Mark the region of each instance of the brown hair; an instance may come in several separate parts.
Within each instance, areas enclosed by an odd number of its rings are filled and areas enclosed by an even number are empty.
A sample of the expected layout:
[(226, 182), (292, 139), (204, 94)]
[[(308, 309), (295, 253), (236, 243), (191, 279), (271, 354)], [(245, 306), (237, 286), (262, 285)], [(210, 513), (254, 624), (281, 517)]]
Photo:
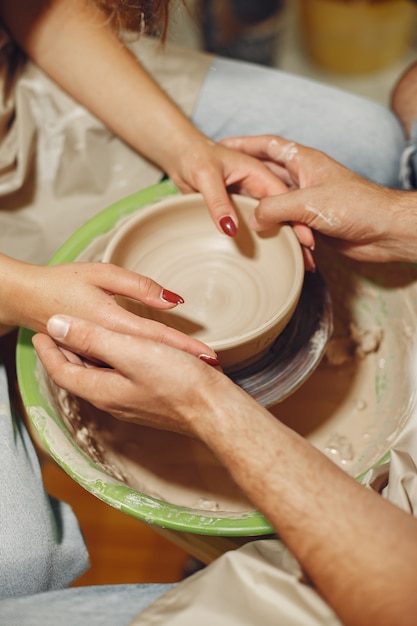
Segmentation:
[(94, 0), (95, 4), (108, 15), (117, 30), (124, 30), (134, 33), (159, 34), (163, 42), (166, 35), (168, 23), (170, 0)]

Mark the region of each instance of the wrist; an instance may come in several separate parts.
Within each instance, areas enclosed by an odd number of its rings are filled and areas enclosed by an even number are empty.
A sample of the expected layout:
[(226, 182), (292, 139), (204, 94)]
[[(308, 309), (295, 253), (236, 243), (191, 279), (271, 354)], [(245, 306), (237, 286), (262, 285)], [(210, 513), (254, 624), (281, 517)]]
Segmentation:
[(395, 261), (417, 263), (417, 191), (394, 191), (392, 199), (392, 218), (390, 234), (392, 258), (386, 260), (390, 261)]
[(31, 322), (34, 316), (35, 306), (34, 302), (36, 298), (36, 286), (33, 280), (33, 274), (32, 269), (37, 267), (0, 254), (0, 324), (8, 326), (25, 326), (29, 328), (35, 328)]
[(190, 186), (191, 175), (195, 172), (201, 171), (202, 168), (206, 168), (208, 162), (207, 155), (212, 149), (214, 142), (192, 126), (188, 132), (178, 136), (176, 140), (170, 142), (166, 150), (162, 153), (160, 162), (164, 170), (175, 184), (181, 183), (183, 181)]
[(20, 262), (1, 254), (0, 259), (0, 323), (6, 325), (21, 325), (21, 319), (19, 313), (19, 303), (21, 300), (21, 286), (23, 274)]

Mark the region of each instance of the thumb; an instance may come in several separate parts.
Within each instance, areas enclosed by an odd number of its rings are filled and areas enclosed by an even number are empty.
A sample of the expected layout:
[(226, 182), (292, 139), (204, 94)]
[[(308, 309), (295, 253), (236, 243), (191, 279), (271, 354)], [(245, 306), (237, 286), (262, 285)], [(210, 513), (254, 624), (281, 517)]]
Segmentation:
[(304, 253), (308, 256), (306, 265), (309, 269), (315, 265), (312, 261), (311, 253), (315, 248), (315, 237), (309, 224), (312, 222), (312, 217), (305, 210), (300, 199), (299, 201), (297, 195), (301, 195), (296, 191), (292, 191), (285, 194), (262, 199), (249, 219), (249, 226), (257, 232), (267, 230), (278, 223), (289, 223), (291, 224), (298, 239), (303, 248)]
[(287, 222), (294, 223), (303, 224), (307, 226), (312, 226), (314, 221), (314, 214), (306, 209), (305, 197), (304, 190), (294, 190), (281, 194), (264, 198), (259, 202), (250, 218), (250, 226), (256, 231), (262, 231), (272, 227), (274, 225)]

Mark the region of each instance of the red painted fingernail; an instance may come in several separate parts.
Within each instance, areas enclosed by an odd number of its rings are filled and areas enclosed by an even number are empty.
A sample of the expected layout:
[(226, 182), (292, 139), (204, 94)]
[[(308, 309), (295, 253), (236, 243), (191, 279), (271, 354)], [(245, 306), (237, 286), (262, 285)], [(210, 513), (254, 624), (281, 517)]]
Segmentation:
[(184, 299), (182, 297), (175, 293), (166, 289), (162, 289), (161, 294), (161, 298), (163, 301), (175, 304), (180, 304), (184, 303)]
[(205, 354), (201, 354), (198, 358), (209, 365), (215, 367), (215, 366), (219, 366), (220, 364), (217, 358)]
[(219, 223), (221, 228), (225, 234), (231, 237), (235, 236), (237, 232), (237, 228), (235, 223), (231, 217), (229, 216), (225, 216), (220, 219)]

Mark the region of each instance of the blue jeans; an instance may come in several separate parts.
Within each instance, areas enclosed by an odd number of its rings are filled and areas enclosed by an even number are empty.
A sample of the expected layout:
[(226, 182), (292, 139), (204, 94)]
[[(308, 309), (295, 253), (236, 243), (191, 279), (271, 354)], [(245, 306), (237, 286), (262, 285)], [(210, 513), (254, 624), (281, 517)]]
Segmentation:
[(193, 123), (214, 140), (230, 136), (266, 134), (276, 134), (323, 151), (354, 171), (375, 182), (390, 187), (397, 187), (399, 183), (399, 162), (406, 145), (404, 133), (396, 117), (389, 109), (378, 103), (302, 77), (292, 75), (275, 69), (216, 57), (204, 82), (192, 116)]
[(66, 587), (88, 568), (88, 555), (76, 519), (69, 506), (50, 497), (44, 492), (38, 459), (27, 431), (18, 417), (13, 415), (9, 400), (5, 367), (0, 362), (0, 565), (0, 598), (29, 594)]
[(133, 619), (150, 604), (173, 586), (172, 584), (159, 584), (139, 585), (130, 584), (122, 585), (79, 587), (57, 591), (52, 591), (16, 598), (5, 599), (0, 601), (0, 623), (4, 626), (128, 626)]
[[(88, 566), (88, 555), (74, 515), (68, 506), (48, 497), (43, 489), (39, 465), (29, 437), (21, 422), (11, 414), (5, 371), (0, 364), (0, 599), (0, 623), (10, 626), (16, 624), (90, 626), (95, 624), (116, 626), (129, 623), (132, 618), (170, 586), (136, 585), (66, 589)], [(194, 123), (213, 139), (242, 134), (251, 135), (262, 133), (278, 134), (323, 150), (350, 168), (375, 181), (390, 187), (398, 186), (400, 160), (406, 145), (402, 129), (393, 114), (383, 106), (347, 93), (272, 69), (223, 59), (215, 59), (204, 83), (192, 117)]]

